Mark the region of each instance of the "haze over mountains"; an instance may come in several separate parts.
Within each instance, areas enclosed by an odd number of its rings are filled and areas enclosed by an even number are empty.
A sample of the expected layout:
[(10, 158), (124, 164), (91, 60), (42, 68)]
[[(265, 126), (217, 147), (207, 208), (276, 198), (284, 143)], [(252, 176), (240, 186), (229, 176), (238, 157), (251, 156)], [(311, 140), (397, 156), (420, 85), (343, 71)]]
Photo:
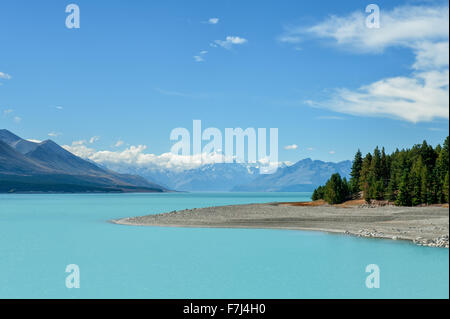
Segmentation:
[(6, 130), (0, 130), (0, 192), (161, 192), (167, 190), (163, 187), (138, 176), (126, 174), (121, 174), (102, 168), (91, 162), (82, 159), (67, 151), (54, 142), (49, 140), (38, 143), (25, 140)]

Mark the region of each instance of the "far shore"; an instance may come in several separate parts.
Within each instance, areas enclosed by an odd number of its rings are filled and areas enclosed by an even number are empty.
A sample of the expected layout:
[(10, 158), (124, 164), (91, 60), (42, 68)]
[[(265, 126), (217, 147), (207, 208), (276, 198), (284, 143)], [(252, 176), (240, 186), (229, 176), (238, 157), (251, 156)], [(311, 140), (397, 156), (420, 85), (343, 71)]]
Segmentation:
[(160, 214), (125, 218), (111, 221), (117, 224), (139, 226), (183, 227), (204, 228), (238, 228), (281, 229), (319, 231), (344, 234), (356, 236), (411, 241), (419, 245), (434, 247), (449, 247), (449, 210), (448, 205), (438, 205), (418, 207), (400, 207), (389, 205), (380, 205), (372, 206), (366, 205), (361, 201), (353, 201), (338, 205), (328, 205), (321, 201), (316, 202), (278, 203), (236, 205), (183, 210)]

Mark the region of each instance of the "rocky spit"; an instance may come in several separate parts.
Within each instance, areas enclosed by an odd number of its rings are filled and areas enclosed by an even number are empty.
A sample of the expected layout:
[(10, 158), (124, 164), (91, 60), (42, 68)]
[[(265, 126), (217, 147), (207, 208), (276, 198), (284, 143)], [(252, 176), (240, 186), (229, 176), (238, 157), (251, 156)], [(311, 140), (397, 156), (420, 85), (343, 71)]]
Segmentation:
[(283, 203), (238, 205), (180, 210), (167, 213), (127, 218), (111, 221), (116, 224), (142, 226), (187, 227), (202, 228), (242, 228), (283, 229), (317, 231), (344, 234), (360, 237), (389, 239), (394, 240), (406, 240), (422, 246), (445, 248), (449, 248), (449, 209), (445, 207), (430, 206), (426, 207), (399, 207), (388, 205), (383, 206), (367, 207), (354, 206), (350, 207), (340, 207), (327, 205), (317, 206), (301, 206)]

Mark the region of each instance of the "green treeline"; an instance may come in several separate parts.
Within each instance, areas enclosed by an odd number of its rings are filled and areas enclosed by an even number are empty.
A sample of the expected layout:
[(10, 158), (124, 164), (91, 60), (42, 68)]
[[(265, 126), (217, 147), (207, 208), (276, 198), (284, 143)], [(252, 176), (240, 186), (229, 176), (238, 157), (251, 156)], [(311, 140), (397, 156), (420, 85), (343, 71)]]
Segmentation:
[(358, 149), (353, 162), (350, 181), (341, 178), (339, 174), (333, 174), (326, 184), (317, 188), (313, 194), (312, 200), (324, 199), (331, 204), (343, 203), (346, 199), (363, 197), (368, 203), (372, 200), (388, 200), (400, 206), (413, 206), (423, 204), (449, 203), (449, 138), (447, 137), (443, 145), (439, 145), (434, 148), (425, 141), (421, 144), (416, 145), (409, 149), (397, 150), (390, 155), (386, 154), (384, 149), (375, 148), (374, 153), (368, 153), (364, 158)]

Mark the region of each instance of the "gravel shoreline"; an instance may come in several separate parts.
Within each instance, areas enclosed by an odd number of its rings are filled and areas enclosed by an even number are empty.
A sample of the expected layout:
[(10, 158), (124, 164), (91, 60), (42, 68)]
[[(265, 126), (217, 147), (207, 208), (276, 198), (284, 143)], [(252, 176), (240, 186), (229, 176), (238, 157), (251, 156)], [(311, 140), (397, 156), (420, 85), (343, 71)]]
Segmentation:
[(289, 205), (277, 203), (269, 203), (267, 204), (256, 204), (213, 207), (175, 211), (168, 213), (112, 220), (113, 223), (124, 225), (145, 226), (181, 227), (210, 228), (240, 228), (283, 229), (317, 231), (346, 234), (351, 236), (378, 238), (397, 240), (407, 240), (423, 246), (449, 248), (449, 209), (441, 207), (403, 207), (387, 206), (370, 208), (366, 207), (337, 207), (328, 205), (311, 207)]

